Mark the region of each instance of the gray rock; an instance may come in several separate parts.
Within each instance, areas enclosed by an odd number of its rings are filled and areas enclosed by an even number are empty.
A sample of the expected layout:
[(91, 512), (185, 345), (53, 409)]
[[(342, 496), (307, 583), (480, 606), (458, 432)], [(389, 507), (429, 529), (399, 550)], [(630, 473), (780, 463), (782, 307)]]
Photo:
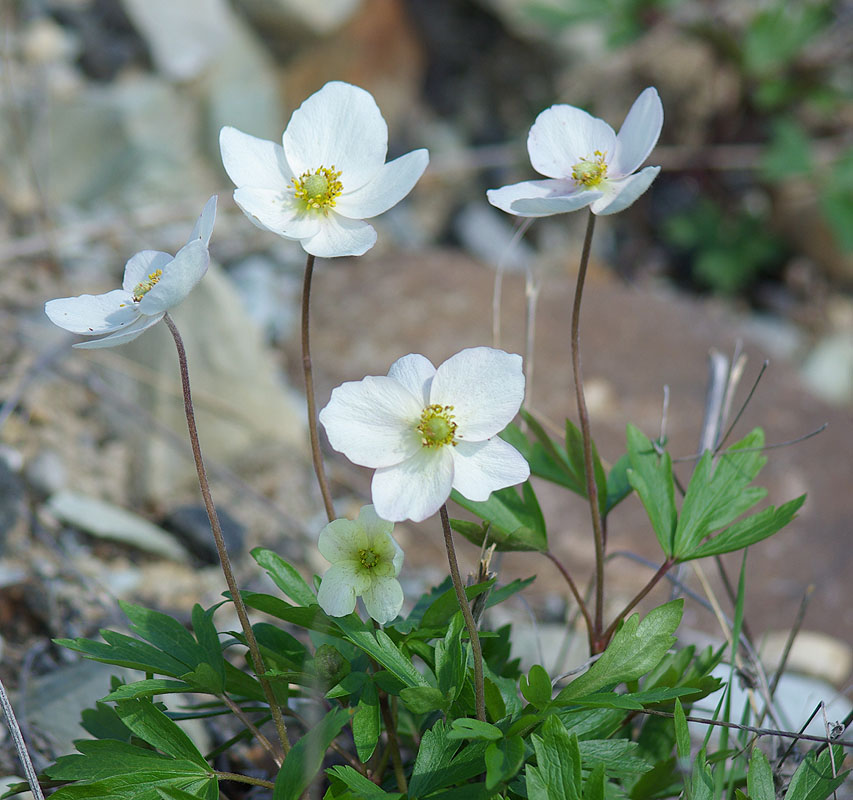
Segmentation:
[(289, 41), (297, 42), (307, 36), (320, 36), (330, 33), (348, 21), (362, 4), (362, 0), (324, 0), (320, 2), (313, 0), (238, 0), (239, 5), (259, 31), (269, 35), (278, 37), (283, 36)]
[[(162, 521), (163, 527), (173, 533), (178, 540), (201, 562), (209, 564), (219, 564), (219, 558), (206, 509), (199, 505), (180, 507), (169, 513)], [(216, 508), (228, 554), (234, 558), (239, 557), (245, 550), (246, 529), (222, 508)]]
[[(214, 263), (186, 301), (172, 313), (187, 350), (194, 403), (202, 450), (208, 463), (236, 464), (261, 448), (281, 447), (281, 459), (305, 457), (305, 410), (298, 406), (287, 389), (278, 366), (246, 312), (231, 282)], [(174, 343), (166, 327), (160, 324), (123, 348), (121, 353), (159, 375), (160, 381), (137, 381), (130, 375), (109, 374), (108, 380), (123, 383), (122, 390), (185, 442), (187, 431)], [(139, 496), (135, 499), (171, 505), (184, 492), (198, 483), (192, 458), (177, 458), (173, 444), (146, 431), (136, 431), (131, 489)]]
[(19, 476), (8, 466), (5, 460), (0, 459), (0, 551), (2, 551), (7, 536), (12, 529), (23, 517), (26, 511), (25, 502), (25, 492), (23, 482)]
[(820, 397), (830, 402), (842, 404), (853, 401), (853, 333), (841, 331), (830, 335), (817, 344), (805, 361), (801, 370), (801, 375), (806, 384)]
[(154, 524), (131, 512), (107, 502), (68, 490), (63, 490), (51, 496), (47, 504), (47, 509), (63, 522), (78, 528), (93, 536), (132, 545), (140, 549), (179, 561), (186, 561), (189, 557), (183, 547), (177, 543), (173, 537)]
[(31, 461), (25, 466), (25, 478), (31, 489), (43, 496), (49, 496), (66, 487), (67, 483), (67, 470), (61, 456), (54, 449), (44, 449), (39, 451)]
[(155, 65), (170, 80), (185, 81), (195, 78), (215, 60), (229, 39), (232, 16), (225, 0), (122, 0), (125, 10), (148, 45)]
[(301, 294), (301, 277), (294, 273), (281, 271), (272, 259), (264, 255), (254, 253), (229, 269), (228, 274), (241, 296), (246, 310), (267, 341), (280, 343), (298, 330)]

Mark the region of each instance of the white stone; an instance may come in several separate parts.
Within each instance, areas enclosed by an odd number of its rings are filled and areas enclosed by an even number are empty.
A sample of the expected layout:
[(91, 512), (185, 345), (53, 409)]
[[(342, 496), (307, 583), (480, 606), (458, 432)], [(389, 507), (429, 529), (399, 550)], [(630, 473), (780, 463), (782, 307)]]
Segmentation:
[(149, 45), (152, 57), (158, 69), (169, 78), (178, 81), (185, 81), (195, 78), (216, 59), (230, 36), (229, 27), (232, 17), (225, 0), (123, 0), (124, 8), (137, 29)]
[(96, 537), (121, 542), (162, 556), (180, 561), (189, 561), (189, 556), (185, 549), (174, 540), (172, 536), (154, 524), (131, 512), (107, 502), (69, 490), (64, 490), (50, 496), (46, 508), (60, 520)]
[(817, 344), (805, 361), (801, 371), (801, 375), (806, 384), (819, 396), (832, 403), (849, 403), (853, 398), (853, 333), (843, 331), (827, 337)]

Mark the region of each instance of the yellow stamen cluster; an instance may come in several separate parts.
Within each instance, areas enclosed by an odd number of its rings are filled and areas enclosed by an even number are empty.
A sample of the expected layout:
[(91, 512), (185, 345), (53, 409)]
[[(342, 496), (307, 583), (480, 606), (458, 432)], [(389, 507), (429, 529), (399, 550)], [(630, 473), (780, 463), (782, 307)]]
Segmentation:
[(146, 280), (142, 281), (135, 286), (132, 293), (134, 302), (139, 302), (145, 294), (151, 290), (159, 281), (162, 276), (162, 270), (158, 269), (149, 274)]
[(421, 443), (423, 447), (436, 448), (449, 444), (456, 446), (455, 436), (457, 424), (452, 413), (454, 407), (450, 405), (444, 406), (434, 403), (423, 410), (417, 429), (421, 436)]
[(343, 186), (339, 179), (342, 171), (336, 171), (334, 164), (330, 168), (320, 167), (312, 172), (305, 172), (298, 178), (291, 179), (295, 190), (295, 196), (304, 203), (306, 209), (322, 210), (335, 207), (337, 197), (343, 192)]
[(594, 152), (593, 157), (583, 159), (573, 166), (572, 171), (572, 179), (574, 180), (584, 188), (592, 188), (597, 186), (606, 179), (607, 173), (607, 165), (605, 161), (605, 154), (598, 150)]
[(358, 552), (359, 560), (362, 566), (367, 569), (371, 569), (377, 565), (380, 560), (380, 556), (371, 549), (360, 549)]

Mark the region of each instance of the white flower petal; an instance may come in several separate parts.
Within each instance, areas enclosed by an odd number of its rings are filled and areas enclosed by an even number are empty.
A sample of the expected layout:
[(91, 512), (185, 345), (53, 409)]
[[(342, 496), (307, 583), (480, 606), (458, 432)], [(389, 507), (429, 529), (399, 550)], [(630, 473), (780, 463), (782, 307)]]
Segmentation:
[(575, 164), (582, 160), (592, 158), (595, 151), (612, 155), (616, 146), (616, 135), (611, 127), (602, 120), (594, 117), (581, 109), (568, 105), (554, 105), (539, 114), (529, 132), (527, 145), (532, 166), (541, 174), (554, 178), (570, 178)]
[(367, 547), (368, 543), (368, 538), (360, 524), (344, 518), (340, 518), (328, 523), (321, 532), (318, 539), (318, 549), (322, 556), (332, 564), (344, 561), (358, 561), (358, 551)]
[(386, 547), (386, 540), (394, 542), (392, 535), (394, 527), (393, 522), (384, 519), (379, 516), (372, 505), (364, 505), (360, 510), (357, 519), (357, 523), (359, 527), (364, 533), (366, 537), (366, 542), (365, 547), (373, 547), (377, 546)]
[(436, 370), (433, 364), (425, 357), (419, 354), (410, 354), (395, 361), (389, 369), (388, 376), (397, 381), (410, 391), (422, 404), (422, 409), (429, 405), (429, 392), (430, 384)]
[(207, 247), (203, 241), (196, 239), (187, 244), (178, 252), (173, 260), (163, 268), (163, 274), (159, 281), (144, 295), (138, 305), (140, 312), (146, 315), (160, 314), (181, 303), (206, 273), (209, 263), (209, 255)]
[(494, 437), (484, 442), (459, 442), (452, 452), (454, 463), (453, 488), (472, 501), (485, 501), (493, 491), (524, 482), (530, 475), (529, 465), (517, 450), (499, 437)]
[(373, 97), (367, 91), (343, 82), (330, 82), (304, 101), (291, 117), (283, 136), (283, 143), (287, 161), (296, 176), (324, 167), (341, 171), (341, 180), (345, 191), (351, 191), (364, 185), (382, 168), (387, 151), (387, 126)]
[(459, 440), (480, 441), (490, 438), (505, 428), (518, 412), (524, 397), (525, 378), (523, 373), (521, 356), (486, 347), (475, 347), (460, 351), (438, 367), (430, 388), (430, 404), (453, 405), (453, 413), (458, 426), (456, 435)]
[(284, 155), (283, 148), (277, 143), (251, 136), (232, 127), (222, 127), (219, 139), (223, 165), (227, 173), (235, 185), (239, 187), (245, 186), (278, 190), (290, 187), (293, 174)]
[(318, 232), (310, 238), (300, 239), (301, 245), (307, 253), (324, 258), (362, 255), (374, 246), (377, 238), (375, 230), (367, 223), (361, 220), (354, 220), (329, 212), (321, 221)]
[(523, 182), (487, 191), (487, 197), (490, 203), (508, 213), (525, 217), (541, 217), (573, 211), (589, 205), (602, 196), (602, 192), (589, 189), (583, 190), (578, 188), (573, 180), (537, 180)]
[(371, 585), (363, 595), (363, 599), (366, 611), (370, 617), (380, 624), (386, 624), (396, 618), (403, 604), (403, 592), (400, 584), (393, 576), (383, 578), (374, 578)]
[(336, 617), (345, 616), (355, 610), (356, 600), (356, 577), (354, 568), (348, 565), (340, 564), (335, 564), (328, 569), (322, 579), (317, 598), (319, 605), (328, 615)]
[(637, 173), (620, 180), (611, 182), (611, 191), (591, 206), (591, 211), (598, 215), (610, 215), (621, 211), (629, 206), (647, 190), (660, 171), (660, 166), (646, 168)]
[(88, 335), (95, 335), (109, 333), (127, 327), (139, 318), (140, 314), (130, 294), (122, 289), (118, 289), (99, 295), (85, 295), (51, 300), (45, 304), (45, 312), (52, 322), (58, 326), (73, 333)]
[(407, 519), (419, 522), (436, 513), (449, 496), (453, 478), (453, 459), (449, 446), (435, 448), (420, 447), (416, 454), (402, 463), (375, 471), (372, 483), (372, 497), (374, 506), (382, 518), (397, 522)]
[(635, 172), (646, 159), (657, 142), (662, 128), (663, 120), (663, 107), (656, 89), (649, 87), (640, 94), (632, 106), (617, 136), (617, 146), (609, 165), (612, 178), (619, 178)]
[(318, 233), (325, 220), (320, 212), (308, 212), (295, 205), (293, 191), (262, 189), (251, 187), (239, 187), (233, 192), (234, 200), (247, 217), (259, 227), (289, 239), (298, 239), (309, 238)]
[(174, 256), (168, 253), (152, 250), (144, 250), (133, 255), (126, 263), (122, 284), (123, 289), (127, 292), (132, 294), (135, 288), (139, 283), (147, 280), (152, 273), (159, 269), (161, 270), (174, 260)]
[(209, 198), (193, 228), (188, 243), (196, 239), (202, 240), (205, 245), (209, 245), (215, 221), (217, 204), (217, 195), (214, 195)]
[(146, 330), (160, 321), (164, 317), (164, 312), (159, 314), (151, 316), (140, 315), (137, 321), (120, 330), (98, 339), (74, 344), (73, 347), (80, 349), (94, 349), (118, 346), (134, 340)]
[(418, 149), (385, 164), (375, 176), (366, 184), (351, 192), (345, 192), (337, 199), (335, 209), (340, 215), (353, 219), (366, 219), (383, 213), (398, 203), (409, 194), (427, 167), (429, 159), (427, 149)]
[[(374, 468), (391, 466), (411, 457), (421, 449), (417, 427), (423, 407), (415, 396), (394, 379), (386, 376), (369, 376), (358, 382), (346, 382), (333, 390), (329, 402), (318, 416), (326, 431), (331, 446), (357, 464)], [(389, 519), (377, 509), (377, 513), (385, 519)]]

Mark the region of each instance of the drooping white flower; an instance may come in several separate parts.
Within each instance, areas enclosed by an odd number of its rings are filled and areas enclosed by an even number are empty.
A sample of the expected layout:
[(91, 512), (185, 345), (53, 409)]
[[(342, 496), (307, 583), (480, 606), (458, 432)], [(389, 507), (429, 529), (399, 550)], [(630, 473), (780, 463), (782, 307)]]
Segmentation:
[(527, 181), (487, 191), (488, 202), (509, 213), (524, 217), (539, 217), (574, 211), (589, 205), (595, 215), (608, 215), (624, 210), (646, 191), (660, 171), (660, 167), (647, 167), (637, 172), (657, 142), (663, 124), (663, 108), (657, 91), (650, 86), (640, 94), (632, 106), (618, 134), (605, 122), (571, 105), (554, 105), (539, 114), (530, 130), (527, 144), (532, 167), (549, 179)]
[(319, 416), (333, 448), (345, 454), (354, 463), (376, 469), (372, 482), (372, 499), (377, 512), (383, 519), (422, 521), (438, 511), (454, 489), (473, 501), (485, 501), (493, 491), (525, 481), (529, 476), (529, 465), (517, 450), (496, 435), (515, 417), (523, 400), (525, 383), (520, 356), (486, 347), (464, 349), (436, 368), (423, 355), (406, 355), (392, 365), (387, 376), (369, 376), (358, 382), (347, 382), (333, 390), (330, 401)]
[(101, 338), (75, 344), (76, 348), (98, 348), (115, 346), (129, 342), (161, 320), (167, 311), (181, 303), (206, 273), (209, 263), (208, 247), (215, 220), (217, 196), (213, 195), (208, 201), (194, 227), (188, 242), (174, 257), (167, 253), (151, 250), (141, 251), (130, 258), (126, 265), (121, 288), (99, 295), (85, 295), (51, 300), (45, 304), (45, 312), (54, 324), (73, 333)]
[(337, 519), (329, 523), (320, 534), (318, 544), (319, 551), (331, 564), (322, 579), (318, 594), (318, 603), (329, 616), (345, 616), (354, 610), (357, 596), (362, 596), (368, 615), (381, 624), (385, 624), (397, 617), (403, 602), (403, 592), (397, 577), (402, 566), (404, 553), (392, 536), (394, 524), (379, 517), (371, 504), (361, 507), (357, 520)]
[(224, 168), (237, 187), (233, 199), (254, 224), (286, 238), (298, 240), (307, 253), (326, 258), (363, 254), (375, 244), (377, 232), (365, 220), (389, 210), (410, 192), (428, 164), (428, 151), (419, 148), (386, 164), (388, 128), (372, 95), (361, 88), (342, 82), (329, 82), (304, 102), (292, 115), (283, 136), (283, 146), (254, 137), (228, 126), (220, 131), (220, 145)]

